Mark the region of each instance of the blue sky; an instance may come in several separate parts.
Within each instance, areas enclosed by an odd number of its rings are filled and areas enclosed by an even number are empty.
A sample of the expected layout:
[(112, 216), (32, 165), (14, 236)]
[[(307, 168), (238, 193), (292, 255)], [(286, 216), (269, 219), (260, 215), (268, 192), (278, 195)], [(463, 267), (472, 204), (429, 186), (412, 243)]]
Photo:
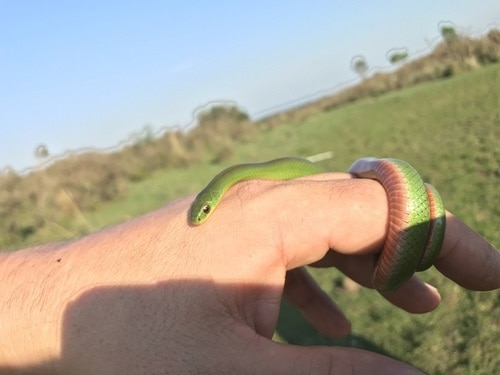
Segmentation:
[(0, 1), (0, 171), (5, 165), (20, 170), (35, 165), (34, 148), (41, 143), (46, 144), (52, 156), (87, 147), (113, 147), (148, 124), (156, 130), (172, 126), (184, 127), (192, 123), (195, 108), (220, 100), (231, 100), (255, 117), (269, 109), (302, 98), (330, 92), (344, 83), (354, 81), (357, 77), (350, 68), (350, 59), (356, 55), (364, 55), (370, 67), (388, 67), (386, 52), (395, 47), (406, 47), (411, 55), (428, 50), (428, 46), (439, 39), (438, 23), (442, 21), (452, 21), (457, 30), (468, 35), (479, 35), (492, 26), (500, 27), (500, 4), (497, 0), (471, 1), (448, 0), (400, 1), (190, 1)]

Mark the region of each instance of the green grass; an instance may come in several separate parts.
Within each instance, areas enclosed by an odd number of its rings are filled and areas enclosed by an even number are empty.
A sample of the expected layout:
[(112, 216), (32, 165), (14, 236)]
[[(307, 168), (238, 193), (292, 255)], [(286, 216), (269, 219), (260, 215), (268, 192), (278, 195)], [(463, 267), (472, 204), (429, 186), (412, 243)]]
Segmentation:
[[(473, 72), (352, 103), (330, 111), (315, 114), (302, 121), (283, 124), (271, 130), (262, 130), (254, 141), (237, 145), (228, 164), (246, 161), (260, 161), (288, 155), (307, 156), (332, 150), (335, 157), (320, 163), (328, 170), (345, 171), (353, 161), (362, 156), (394, 157), (406, 160), (413, 164), (426, 180), (438, 188), (448, 208), (477, 231), (485, 236), (496, 246), (500, 245), (498, 222), (500, 211), (500, 114), (499, 109), (500, 65), (496, 64)], [(320, 284), (344, 309), (353, 322), (354, 333), (346, 340), (331, 340), (316, 333), (289, 305), (283, 305), (277, 332), (280, 340), (298, 344), (346, 345), (366, 348), (393, 356), (433, 374), (492, 374), (500, 369), (500, 333), (498, 328), (500, 313), (500, 292), (472, 293), (462, 289), (433, 270), (423, 273), (422, 278), (440, 287), (443, 298), (443, 304), (433, 313), (416, 316), (397, 310), (370, 289), (346, 293), (341, 287), (343, 276), (334, 270), (311, 270)], [(197, 192), (222, 166), (208, 163), (183, 169), (171, 169), (156, 173), (149, 179), (130, 185), (128, 196), (122, 200), (100, 205), (97, 210), (82, 213), (87, 230), (95, 230), (154, 209), (176, 198)]]

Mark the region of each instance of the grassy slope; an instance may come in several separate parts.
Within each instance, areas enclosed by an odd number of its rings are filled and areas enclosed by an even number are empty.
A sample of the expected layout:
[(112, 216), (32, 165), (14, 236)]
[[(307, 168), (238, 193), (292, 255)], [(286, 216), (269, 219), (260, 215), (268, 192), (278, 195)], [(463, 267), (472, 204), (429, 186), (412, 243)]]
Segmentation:
[[(495, 244), (500, 245), (498, 226), (500, 195), (500, 102), (498, 88), (500, 84), (500, 65), (443, 81), (438, 81), (345, 106), (329, 113), (320, 113), (299, 124), (279, 128), (259, 141), (259, 155), (266, 150), (278, 150), (282, 153), (306, 155), (329, 150), (334, 151), (336, 157), (324, 163), (326, 168), (333, 170), (345, 170), (354, 159), (368, 155), (397, 157), (410, 161), (428, 181), (438, 187), (448, 208)], [(439, 286), (443, 296), (443, 303), (435, 313), (418, 316), (412, 316), (393, 308), (371, 291), (363, 290), (353, 293), (346, 293), (339, 288), (341, 276), (329, 270), (311, 270), (324, 288), (330, 293), (352, 319), (355, 335), (342, 344), (373, 349), (388, 353), (432, 373), (480, 373), (489, 374), (500, 370), (500, 336), (498, 330), (500, 303), (500, 293), (470, 293), (449, 282), (435, 270), (424, 273), (423, 278)], [(285, 305), (278, 330), (282, 338), (293, 343), (308, 344), (336, 343), (317, 334)], [(271, 153), (262, 157), (273, 157), (279, 154)], [(252, 150), (246, 153), (251, 158)]]
[[(320, 163), (327, 169), (343, 171), (358, 157), (370, 155), (396, 157), (410, 161), (425, 178), (439, 189), (448, 208), (495, 244), (500, 245), (498, 226), (500, 195), (500, 115), (499, 110), (500, 64), (492, 66), (446, 80), (437, 81), (350, 104), (328, 112), (318, 113), (299, 123), (290, 123), (261, 133), (256, 141), (238, 146), (230, 163), (263, 160), (286, 155), (306, 156), (330, 150), (334, 151), (334, 158)], [(339, 344), (367, 348), (389, 354), (410, 363), (430, 373), (463, 374), (493, 373), (500, 368), (499, 314), (500, 306), (500, 292), (470, 293), (453, 284), (434, 270), (423, 273), (423, 278), (439, 286), (443, 296), (443, 303), (435, 312), (418, 317), (396, 310), (372, 291), (345, 292), (341, 287), (343, 277), (334, 270), (311, 270), (324, 289), (331, 294), (353, 320), (354, 335), (341, 342), (330, 340), (318, 334), (285, 304), (277, 331), (281, 340), (299, 344)], [(155, 173), (152, 178), (131, 186), (127, 199), (102, 206), (97, 212), (84, 213), (86, 224), (93, 230), (155, 208), (177, 197), (197, 192), (222, 166), (202, 165), (181, 170)]]

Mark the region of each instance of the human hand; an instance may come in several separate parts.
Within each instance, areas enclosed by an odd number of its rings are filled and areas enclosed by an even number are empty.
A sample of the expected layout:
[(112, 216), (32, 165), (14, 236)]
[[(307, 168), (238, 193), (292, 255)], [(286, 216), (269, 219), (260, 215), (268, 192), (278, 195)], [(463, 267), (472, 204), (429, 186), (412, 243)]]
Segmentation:
[[(0, 345), (10, 353), (0, 364), (25, 369), (27, 360), (33, 368), (43, 368), (56, 373), (94, 374), (161, 373), (377, 373), (412, 373), (413, 369), (389, 358), (354, 349), (320, 347), (306, 348), (275, 343), (270, 340), (274, 331), (282, 295), (298, 307), (312, 324), (325, 335), (344, 336), (350, 331), (350, 322), (301, 266), (309, 264), (337, 267), (355, 280), (368, 286), (376, 255), (384, 241), (388, 214), (385, 192), (376, 181), (352, 178), (346, 174), (324, 174), (291, 181), (248, 181), (232, 188), (208, 222), (196, 228), (187, 224), (187, 213), (193, 197), (176, 201), (161, 209), (73, 242), (16, 252), (1, 260), (0, 277), (5, 287), (16, 295), (0, 308), (0, 321), (5, 323), (0, 332)], [(445, 242), (437, 266), (446, 276), (469, 289), (488, 290), (500, 287), (500, 255), (487, 242), (449, 214)], [(409, 312), (431, 312), (441, 299), (436, 289), (413, 277), (399, 289), (385, 298)], [(17, 333), (7, 337), (4, 331)]]

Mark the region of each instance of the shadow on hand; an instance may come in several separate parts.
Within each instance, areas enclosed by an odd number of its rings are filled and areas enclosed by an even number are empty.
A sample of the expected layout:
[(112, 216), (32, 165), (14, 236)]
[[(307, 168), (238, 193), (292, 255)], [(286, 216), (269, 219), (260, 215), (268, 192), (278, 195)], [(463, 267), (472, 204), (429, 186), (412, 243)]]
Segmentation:
[[(172, 281), (148, 286), (97, 286), (84, 292), (67, 306), (61, 328), (62, 344), (60, 357), (22, 368), (12, 368), (0, 367), (0, 374), (33, 373), (96, 374), (165, 373), (172, 369), (200, 372), (212, 372), (218, 369), (209, 366), (237, 363), (251, 369), (257, 355), (253, 356), (248, 352), (250, 341), (243, 333), (248, 332), (240, 327), (244, 324), (234, 311), (226, 315), (224, 308), (215, 311), (202, 302), (210, 295), (229, 297), (249, 293), (261, 294), (270, 287), (258, 286), (218, 284), (208, 281)], [(306, 345), (337, 345), (361, 348), (385, 354), (362, 337), (352, 335), (342, 340), (326, 338), (315, 331), (296, 310), (283, 302), (277, 330), (291, 344)], [(224, 298), (219, 302), (224, 304)]]
[[(240, 368), (252, 369), (260, 353), (251, 353), (256, 336), (250, 332), (265, 320), (273, 322), (274, 316), (264, 316), (263, 311), (276, 311), (268, 306), (260, 311), (258, 319), (253, 315), (260, 303), (265, 303), (261, 296), (278, 295), (282, 292), (282, 285), (275, 286), (276, 290), (270, 294), (270, 285), (217, 284), (209, 280), (173, 280), (149, 285), (97, 285), (81, 293), (69, 302), (62, 320), (61, 333), (61, 352), (59, 357), (47, 359), (45, 363), (35, 363), (23, 368), (0, 367), (0, 374), (60, 373), (69, 374), (84, 374), (175, 373), (179, 371), (189, 373), (220, 373), (236, 362)], [(306, 346), (316, 345), (349, 347), (363, 349), (388, 356), (392, 356), (360, 335), (352, 334), (342, 339), (329, 338), (317, 332), (298, 311), (286, 302), (282, 302), (276, 330), (280, 336), (290, 344)]]

